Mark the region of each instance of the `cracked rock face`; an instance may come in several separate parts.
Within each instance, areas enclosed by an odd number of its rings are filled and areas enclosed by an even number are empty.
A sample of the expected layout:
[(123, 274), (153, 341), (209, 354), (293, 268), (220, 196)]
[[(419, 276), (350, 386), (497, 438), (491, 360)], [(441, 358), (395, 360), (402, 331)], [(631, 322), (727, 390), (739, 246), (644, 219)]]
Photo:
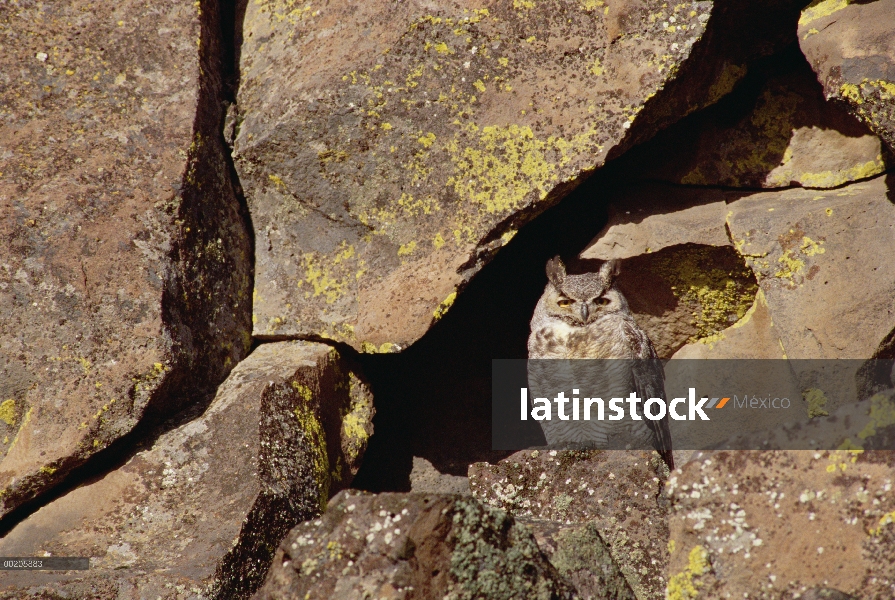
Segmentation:
[[(282, 1), (249, 2), (245, 20), (234, 158), (250, 206), (257, 243), (254, 335), (300, 335), (333, 338), (365, 351), (392, 351), (414, 342), (451, 306), (458, 288), (532, 216), (557, 200), (583, 176), (602, 164), (608, 151), (620, 142), (645, 104), (672, 77), (704, 32), (713, 7), (709, 1), (668, 5), (656, 1), (496, 3), (485, 8), (447, 1), (434, 3), (334, 2), (297, 9)], [(717, 85), (717, 98), (729, 91), (741, 72), (711, 72), (705, 86)]]
[(127, 0), (112, 7), (85, 0), (60, 3), (2, 4), (0, 16), (0, 271), (0, 514), (4, 514), (58, 483), (70, 470), (130, 431), (149, 409), (163, 415), (213, 388), (248, 351), (251, 256), (250, 237), (232, 183), (220, 134), (221, 66), (216, 1), (155, 3)]
[(822, 85), (827, 98), (839, 101), (853, 114), (869, 126), (891, 149), (895, 151), (895, 24), (891, 17), (895, 10), (895, 0), (878, 0), (873, 2), (857, 3), (827, 1), (818, 3), (805, 9), (799, 21), (799, 44)]
[[(667, 468), (655, 452), (633, 451), (534, 451), (520, 451), (496, 464), (479, 463), (469, 466), (470, 487), (475, 498), (504, 510), (516, 517), (553, 523), (559, 526), (576, 526), (562, 535), (591, 540), (592, 535), (580, 526), (592, 525), (630, 588), (639, 600), (664, 598), (667, 536), (667, 508), (662, 493)], [(555, 550), (551, 558), (555, 565), (584, 586), (578, 593), (583, 593), (600, 578), (600, 568), (591, 573), (580, 572), (573, 566), (578, 562), (601, 555), (593, 543), (581, 546), (578, 553), (568, 547), (558, 556), (558, 539), (548, 535)], [(624, 597), (625, 586), (611, 575), (602, 583)]]
[(891, 451), (752, 451), (704, 453), (671, 475), (667, 485), (671, 501), (669, 550), (670, 554), (668, 597), (675, 600), (698, 597), (743, 597), (767, 599), (788, 598), (799, 592), (803, 598), (889, 598), (895, 593), (892, 565), (895, 558), (895, 506), (893, 502), (893, 459)]
[(6, 555), (40, 556), (44, 554), (92, 556), (89, 572), (20, 572), (4, 574), (0, 598), (86, 597), (97, 598), (245, 598), (261, 585), (276, 546), (292, 525), (319, 514), (332, 493), (350, 484), (372, 430), (372, 398), (349, 364), (328, 346), (304, 341), (263, 345), (234, 369), (202, 416), (164, 431), (121, 466), (43, 506), (0, 540), (0, 551)]
[(376, 495), (353, 491), (344, 491), (334, 497), (324, 516), (294, 528), (279, 547), (266, 583), (256, 596), (257, 600), (273, 599), (336, 598), (348, 600), (367, 598), (421, 599), (432, 598), (463, 599), (486, 598), (498, 600), (519, 598), (546, 599), (573, 598), (573, 592), (539, 549), (529, 530), (502, 511), (486, 506), (475, 500), (454, 495), (388, 493)]
[(636, 596), (614, 560), (596, 525), (592, 522), (581, 524), (565, 525), (552, 521), (519, 519), (532, 530), (539, 547), (566, 580), (573, 585), (579, 597), (594, 600), (635, 600)]

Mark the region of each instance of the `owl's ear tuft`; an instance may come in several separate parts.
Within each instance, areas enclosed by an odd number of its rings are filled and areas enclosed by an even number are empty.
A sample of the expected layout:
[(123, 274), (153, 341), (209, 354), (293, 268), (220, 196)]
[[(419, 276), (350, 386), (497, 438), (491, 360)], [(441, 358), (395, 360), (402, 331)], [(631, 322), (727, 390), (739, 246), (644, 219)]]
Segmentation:
[(559, 255), (549, 259), (546, 265), (546, 274), (550, 282), (557, 288), (561, 287), (566, 276), (566, 269)]
[(611, 259), (603, 263), (600, 268), (600, 275), (603, 280), (606, 281), (607, 287), (613, 283), (620, 271), (620, 261), (616, 259)]

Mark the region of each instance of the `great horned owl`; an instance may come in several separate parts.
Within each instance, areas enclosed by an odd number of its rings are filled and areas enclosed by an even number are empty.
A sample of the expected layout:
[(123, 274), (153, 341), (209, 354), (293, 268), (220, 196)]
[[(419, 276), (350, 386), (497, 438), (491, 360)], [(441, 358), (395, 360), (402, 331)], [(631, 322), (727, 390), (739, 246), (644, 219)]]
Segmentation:
[[(529, 398), (552, 398), (557, 392), (573, 386), (600, 391), (607, 402), (612, 397), (626, 397), (634, 390), (641, 399), (665, 398), (663, 370), (653, 346), (647, 335), (636, 323), (623, 296), (615, 286), (619, 265), (615, 260), (604, 262), (596, 273), (568, 274), (559, 256), (548, 261), (546, 268), (548, 283), (534, 311), (528, 343), (529, 359), (621, 359), (602, 363), (596, 369), (591, 361), (583, 363), (573, 360), (529, 361)], [(632, 420), (627, 416), (621, 421), (597, 420), (593, 415), (590, 421), (553, 419), (539, 421), (548, 444), (598, 448), (611, 446), (617, 448), (652, 445), (673, 469), (672, 447), (667, 415), (661, 420)], [(638, 408), (642, 416), (643, 403)]]

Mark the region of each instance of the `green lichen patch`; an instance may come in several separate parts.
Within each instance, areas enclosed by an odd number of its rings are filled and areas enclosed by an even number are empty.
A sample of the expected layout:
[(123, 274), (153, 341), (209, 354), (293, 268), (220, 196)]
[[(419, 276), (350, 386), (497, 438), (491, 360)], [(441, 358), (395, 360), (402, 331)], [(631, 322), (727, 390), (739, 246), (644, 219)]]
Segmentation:
[(692, 322), (698, 332), (689, 340), (693, 342), (715, 335), (743, 318), (753, 305), (759, 288), (754, 275), (745, 263), (734, 260), (713, 248), (686, 245), (657, 257), (652, 268), (667, 283), (678, 300), (692, 306)]
[(575, 583), (580, 593), (582, 586), (576, 582), (585, 581), (589, 592), (599, 590), (605, 598), (616, 600), (634, 600), (635, 596), (622, 573), (616, 564), (610, 550), (600, 535), (599, 530), (594, 523), (587, 523), (580, 526), (563, 529), (555, 536), (556, 550), (550, 557), (550, 561), (564, 577)]
[(829, 414), (826, 408), (828, 401), (827, 397), (822, 390), (815, 388), (810, 388), (803, 392), (803, 399), (806, 404), (807, 413), (809, 418), (813, 418), (819, 416), (828, 416)]
[(871, 404), (869, 414), (869, 421), (862, 431), (858, 433), (858, 438), (862, 440), (867, 440), (877, 434), (877, 431), (895, 425), (895, 402), (893, 402), (891, 397), (884, 394), (876, 394), (870, 399)]
[(503, 511), (483, 505), (477, 501), (462, 499), (455, 503), (452, 518), (453, 527), (446, 541), (452, 548), (450, 559), (450, 573), (456, 583), (445, 597), (451, 600), (470, 600), (485, 598), (497, 600), (525, 598), (548, 600), (569, 594), (557, 581), (543, 577), (541, 571), (531, 568), (531, 563), (538, 563), (549, 568), (531, 533), (518, 525)]

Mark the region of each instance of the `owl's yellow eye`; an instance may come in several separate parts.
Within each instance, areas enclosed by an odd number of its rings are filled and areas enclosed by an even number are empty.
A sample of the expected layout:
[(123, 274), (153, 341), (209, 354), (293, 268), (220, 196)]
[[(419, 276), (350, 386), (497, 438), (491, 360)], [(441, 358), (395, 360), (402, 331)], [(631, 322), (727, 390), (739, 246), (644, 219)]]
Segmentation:
[(595, 302), (600, 305), (605, 305), (610, 303), (610, 299), (603, 297), (599, 297), (601, 298), (597, 298)]
[(557, 305), (561, 307), (566, 307), (570, 306), (572, 302), (570, 299), (566, 298), (562, 298), (557, 301)]

